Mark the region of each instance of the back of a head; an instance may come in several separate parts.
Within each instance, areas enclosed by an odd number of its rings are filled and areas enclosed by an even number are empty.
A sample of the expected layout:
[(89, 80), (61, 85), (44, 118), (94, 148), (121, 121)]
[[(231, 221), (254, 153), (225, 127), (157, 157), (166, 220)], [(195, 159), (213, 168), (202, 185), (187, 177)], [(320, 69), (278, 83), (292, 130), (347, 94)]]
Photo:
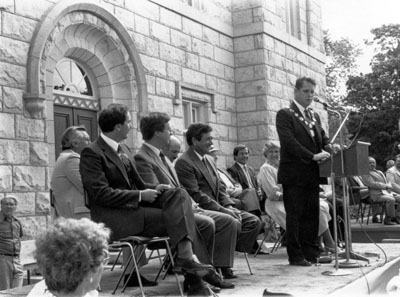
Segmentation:
[(112, 132), (117, 124), (122, 124), (125, 122), (127, 115), (128, 111), (128, 107), (122, 104), (111, 104), (101, 111), (99, 116), (98, 123), (101, 130), (104, 133)]
[(147, 141), (148, 140), (149, 140), (153, 137), (156, 132), (162, 132), (165, 128), (166, 123), (170, 122), (170, 117), (165, 113), (157, 112), (153, 112), (148, 115), (143, 117), (140, 122), (140, 130), (142, 134), (143, 140)]
[(83, 126), (69, 126), (63, 133), (61, 139), (61, 144), (62, 150), (64, 150), (71, 149), (73, 141), (78, 140), (81, 136), (80, 132), (87, 132), (86, 128)]
[(110, 234), (110, 230), (101, 223), (99, 224), (85, 218), (78, 220), (72, 219), (58, 218), (53, 225), (39, 235), (36, 240), (36, 249), (35, 256), (40, 270), (45, 280), (48, 289), (52, 292), (65, 293), (69, 294), (74, 292), (82, 282), (90, 271), (95, 270), (102, 263), (104, 251), (108, 249), (108, 242)]

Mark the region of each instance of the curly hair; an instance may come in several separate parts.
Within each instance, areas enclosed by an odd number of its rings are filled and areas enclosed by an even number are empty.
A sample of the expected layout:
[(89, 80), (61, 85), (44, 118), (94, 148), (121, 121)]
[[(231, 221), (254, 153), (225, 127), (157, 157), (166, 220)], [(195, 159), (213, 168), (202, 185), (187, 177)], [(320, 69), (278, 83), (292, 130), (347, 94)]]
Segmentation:
[(78, 220), (72, 219), (58, 218), (54, 225), (39, 235), (35, 241), (36, 245), (35, 257), (48, 289), (52, 292), (73, 293), (82, 282), (86, 275), (91, 271), (95, 271), (102, 262), (104, 258), (104, 250), (108, 248), (108, 242), (110, 234), (110, 230), (101, 223), (99, 224), (84, 218)]

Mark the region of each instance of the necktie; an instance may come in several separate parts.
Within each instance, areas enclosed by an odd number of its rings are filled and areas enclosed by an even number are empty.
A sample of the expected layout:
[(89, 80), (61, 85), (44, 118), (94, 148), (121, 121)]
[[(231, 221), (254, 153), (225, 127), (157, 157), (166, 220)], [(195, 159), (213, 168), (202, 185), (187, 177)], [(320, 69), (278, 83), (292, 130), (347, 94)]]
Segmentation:
[(305, 117), (309, 120), (311, 121), (312, 120), (310, 112), (308, 108), (307, 107), (304, 111)]
[(123, 151), (121, 145), (118, 145), (118, 149), (117, 151), (120, 158), (127, 172), (130, 170), (130, 162), (128, 157)]
[(165, 156), (163, 153), (163, 151), (162, 153), (161, 150), (159, 155), (165, 167), (172, 176), (173, 176), (173, 175), (170, 168)]
[(245, 175), (249, 186), (249, 188), (254, 188), (254, 186), (250, 177), (247, 166), (245, 165), (243, 166)]

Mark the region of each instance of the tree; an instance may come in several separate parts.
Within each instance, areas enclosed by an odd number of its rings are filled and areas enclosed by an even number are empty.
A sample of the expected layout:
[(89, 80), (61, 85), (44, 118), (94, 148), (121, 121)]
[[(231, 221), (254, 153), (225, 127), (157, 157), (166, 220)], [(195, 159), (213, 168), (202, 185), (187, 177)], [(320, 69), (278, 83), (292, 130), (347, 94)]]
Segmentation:
[[(388, 158), (392, 158), (395, 154), (399, 152), (397, 146), (399, 139), (398, 127), (400, 110), (400, 79), (399, 75), (400, 59), (400, 25), (384, 25), (370, 31), (375, 36), (367, 44), (375, 46), (376, 52), (371, 61), (371, 66), (372, 72), (355, 76), (350, 76), (347, 82), (348, 95), (343, 102), (346, 104), (356, 106), (363, 114), (363, 123), (356, 122), (362, 118), (359, 116), (354, 116), (348, 126), (349, 132), (353, 134), (358, 133), (358, 137), (370, 140), (371, 144), (370, 152), (375, 156), (378, 164), (382, 165)], [(361, 130), (357, 130), (359, 125)]]
[[(329, 31), (324, 31), (324, 45), (327, 58), (325, 66), (326, 80), (325, 100), (331, 105), (337, 108), (343, 105), (343, 100), (346, 94), (346, 81), (350, 75), (355, 74), (356, 64), (356, 59), (361, 53), (359, 47), (346, 38), (342, 38), (338, 40), (332, 40)], [(340, 122), (335, 114), (329, 113), (328, 124), (329, 122), (329, 135), (333, 135), (337, 130), (340, 124)], [(346, 137), (347, 133), (344, 127), (343, 133)]]

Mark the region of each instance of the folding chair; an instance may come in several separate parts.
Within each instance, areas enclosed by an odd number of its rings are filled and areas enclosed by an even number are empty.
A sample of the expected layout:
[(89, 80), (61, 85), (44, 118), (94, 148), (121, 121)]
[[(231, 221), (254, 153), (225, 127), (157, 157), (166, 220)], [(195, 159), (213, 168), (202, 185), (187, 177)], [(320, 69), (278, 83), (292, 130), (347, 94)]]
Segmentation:
[[(126, 272), (130, 265), (132, 260), (134, 265), (129, 272), (129, 277), (123, 286), (121, 293), (123, 293), (125, 290), (130, 278), (135, 271), (138, 279), (138, 281), (142, 296), (145, 297), (145, 296), (140, 276), (138, 264), (142, 258), (145, 252), (146, 245), (153, 243), (158, 243), (162, 242), (165, 247), (167, 252), (166, 254), (170, 259), (172, 266), (174, 266), (174, 262), (172, 253), (171, 248), (169, 242), (169, 237), (155, 237), (151, 238), (139, 236), (130, 236), (116, 241), (109, 244), (109, 248), (123, 250), (121, 249), (125, 248), (129, 249), (130, 256), (127, 262), (124, 266), (124, 268), (112, 293), (114, 295), (124, 277)], [(184, 296), (180, 282), (176, 273), (174, 273), (181, 296)], [(143, 247), (138, 256), (136, 253), (139, 247)], [(156, 278), (157, 280), (159, 273)]]

